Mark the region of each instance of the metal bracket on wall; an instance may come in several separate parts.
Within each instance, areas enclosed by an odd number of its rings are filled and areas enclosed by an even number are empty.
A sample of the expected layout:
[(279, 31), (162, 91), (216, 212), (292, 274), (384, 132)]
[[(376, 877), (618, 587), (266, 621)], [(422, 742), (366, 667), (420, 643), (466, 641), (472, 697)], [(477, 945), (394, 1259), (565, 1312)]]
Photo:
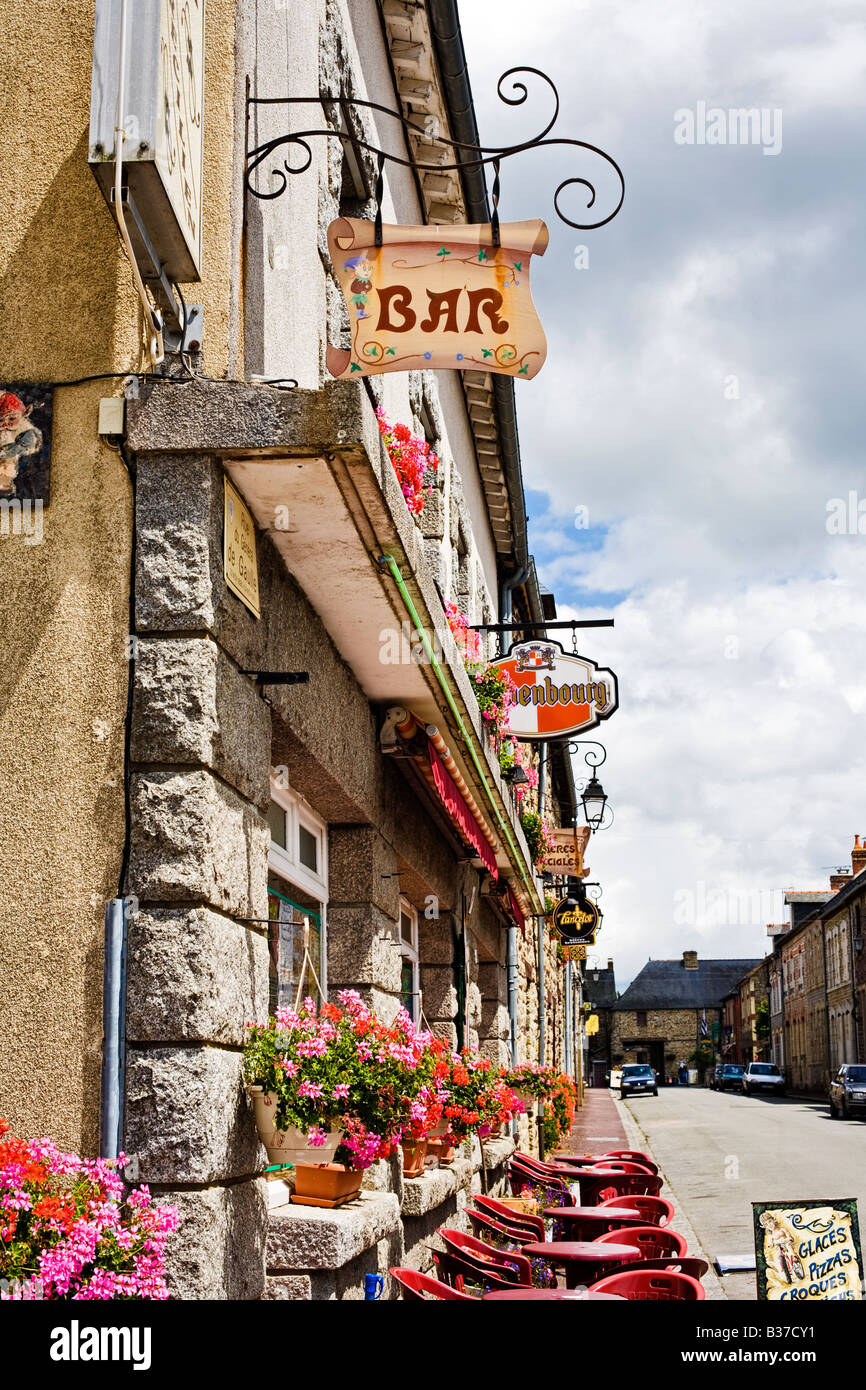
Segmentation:
[[(616, 175), (620, 195), (612, 211), (594, 221), (578, 221), (566, 216), (560, 205), (560, 196), (566, 188), (577, 185), (586, 191), (586, 209), (595, 206), (596, 186), (586, 177), (576, 176), (563, 180), (556, 188), (553, 201), (558, 218), (567, 225), (578, 230), (598, 229), (612, 220), (620, 210), (625, 196), (624, 174), (613, 157), (591, 143), (567, 137), (548, 137), (560, 115), (560, 100), (556, 86), (547, 75), (534, 67), (515, 67), (506, 71), (497, 82), (497, 96), (509, 106), (521, 106), (530, 94), (522, 76), (539, 79), (553, 97), (553, 112), (543, 129), (529, 139), (507, 146), (484, 146), (451, 140), (438, 132), (438, 122), (431, 118), (409, 117), (379, 103), (348, 96), (323, 93), (312, 97), (261, 97), (250, 95), (250, 81), (247, 77), (245, 186), (254, 197), (264, 200), (278, 199), (287, 189), (289, 175), (303, 174), (312, 164), (311, 138), (335, 137), (356, 151), (365, 149), (380, 161), (397, 164), (419, 173), (428, 171), (438, 173), (479, 169), (488, 164), (494, 165), (493, 228), (498, 230), (499, 168), (501, 161), (538, 147), (561, 146), (581, 149), (602, 159)], [(353, 107), (378, 112), (398, 122), (410, 150), (409, 139), (413, 135), (456, 152), (454, 163), (425, 162), (392, 154), (350, 132), (349, 120)], [(344, 128), (321, 128), (282, 133), (257, 145), (250, 146), (250, 118), (253, 107), (276, 105), (328, 105), (340, 110)], [(270, 169), (270, 187), (262, 191), (251, 181), (258, 168), (283, 147), (298, 148), (302, 162), (293, 168), (287, 158)], [(512, 79), (507, 95), (503, 84)]]
[[(203, 331), (203, 306), (199, 304), (187, 305), (168, 278), (158, 254), (151, 241), (142, 218), (127, 187), (122, 192), (122, 201), (127, 217), (127, 226), (142, 280), (150, 291), (164, 320), (163, 339), (166, 352), (178, 354), (201, 351)], [(114, 204), (114, 192), (112, 188), (110, 203)]]

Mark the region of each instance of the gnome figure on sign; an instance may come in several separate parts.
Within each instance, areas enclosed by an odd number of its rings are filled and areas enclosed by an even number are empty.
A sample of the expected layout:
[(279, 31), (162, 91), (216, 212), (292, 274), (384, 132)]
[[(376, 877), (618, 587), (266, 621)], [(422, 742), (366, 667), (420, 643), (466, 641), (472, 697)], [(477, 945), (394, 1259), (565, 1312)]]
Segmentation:
[(0, 497), (14, 494), (19, 470), (28, 457), (39, 454), (42, 446), (42, 434), (30, 420), (31, 406), (26, 407), (18, 396), (9, 391), (0, 391)]

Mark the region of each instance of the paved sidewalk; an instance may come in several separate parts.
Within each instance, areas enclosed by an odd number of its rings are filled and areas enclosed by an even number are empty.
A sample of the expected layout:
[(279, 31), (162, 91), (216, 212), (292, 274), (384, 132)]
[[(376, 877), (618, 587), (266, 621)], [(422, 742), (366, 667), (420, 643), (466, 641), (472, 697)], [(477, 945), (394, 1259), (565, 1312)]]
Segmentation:
[(615, 1101), (609, 1088), (586, 1088), (584, 1095), (584, 1104), (576, 1113), (571, 1133), (561, 1146), (563, 1152), (575, 1154), (589, 1153), (598, 1154), (631, 1147)]
[[(561, 1152), (577, 1154), (586, 1153), (601, 1154), (614, 1149), (637, 1150), (647, 1153), (658, 1164), (657, 1159), (644, 1133), (616, 1092), (608, 1088), (587, 1088), (584, 1094), (584, 1104), (576, 1114), (569, 1138), (561, 1146)], [(675, 1213), (671, 1226), (687, 1239), (689, 1254), (705, 1257), (710, 1263), (710, 1258), (704, 1250), (675, 1193), (671, 1188), (660, 1165), (659, 1173), (664, 1181), (661, 1194), (674, 1205)], [(711, 1265), (702, 1281), (708, 1300), (727, 1301), (727, 1294)]]

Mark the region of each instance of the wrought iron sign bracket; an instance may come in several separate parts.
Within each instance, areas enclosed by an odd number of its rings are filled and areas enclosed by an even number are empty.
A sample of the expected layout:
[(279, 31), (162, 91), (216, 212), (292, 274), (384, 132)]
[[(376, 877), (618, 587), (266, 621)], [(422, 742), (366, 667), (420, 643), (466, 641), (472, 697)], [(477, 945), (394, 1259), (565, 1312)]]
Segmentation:
[[(599, 158), (615, 172), (619, 186), (619, 197), (612, 211), (594, 221), (574, 220), (565, 214), (559, 202), (564, 190), (576, 184), (585, 190), (587, 211), (595, 206), (596, 187), (588, 178), (577, 175), (561, 181), (553, 194), (554, 209), (562, 222), (578, 230), (593, 230), (608, 224), (620, 210), (626, 193), (623, 171), (611, 155), (589, 142), (561, 136), (549, 137), (560, 115), (560, 98), (555, 84), (541, 70), (531, 67), (515, 67), (506, 71), (497, 82), (497, 96), (508, 106), (520, 106), (530, 95), (522, 77), (536, 78), (548, 88), (553, 100), (553, 113), (540, 132), (529, 139), (509, 146), (486, 146), (452, 140), (440, 134), (434, 120), (419, 126), (415, 119), (376, 102), (353, 97), (323, 93), (313, 97), (260, 97), (252, 95), (247, 77), (246, 116), (245, 188), (256, 198), (269, 201), (281, 197), (288, 185), (288, 176), (304, 173), (312, 164), (311, 138), (336, 138), (358, 151), (366, 151), (375, 156), (379, 165), (376, 181), (377, 235), (381, 235), (382, 168), (386, 162), (412, 169), (417, 174), (479, 170), (491, 163), (494, 172), (491, 225), (493, 244), (499, 246), (500, 163), (507, 158), (538, 148), (557, 146), (583, 150)], [(414, 134), (455, 152), (454, 163), (427, 163), (383, 150), (349, 130), (349, 114), (358, 107), (390, 117), (400, 125), (410, 150), (409, 137)], [(256, 145), (250, 145), (251, 114), (255, 108), (267, 106), (322, 106), (330, 104), (340, 109), (346, 130), (332, 127), (284, 132)], [(257, 170), (286, 147), (299, 151), (301, 162), (294, 168), (287, 157), (270, 166), (270, 188), (257, 188), (253, 180)], [(504, 83), (511, 79), (507, 95)]]

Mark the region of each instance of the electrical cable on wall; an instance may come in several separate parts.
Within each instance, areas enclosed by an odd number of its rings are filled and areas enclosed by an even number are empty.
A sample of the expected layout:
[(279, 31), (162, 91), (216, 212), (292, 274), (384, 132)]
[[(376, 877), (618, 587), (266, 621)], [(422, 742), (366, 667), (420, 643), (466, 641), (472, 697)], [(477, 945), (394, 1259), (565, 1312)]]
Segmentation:
[(137, 291), (149, 329), (147, 341), (147, 356), (153, 366), (159, 365), (164, 359), (164, 351), (161, 316), (149, 299), (138, 267), (125, 219), (122, 201), (123, 144), (126, 138), (123, 108), (125, 102), (126, 66), (127, 0), (123, 0), (121, 7), (119, 71), (115, 123), (115, 146), (114, 209), (122, 239), (130, 262)]

